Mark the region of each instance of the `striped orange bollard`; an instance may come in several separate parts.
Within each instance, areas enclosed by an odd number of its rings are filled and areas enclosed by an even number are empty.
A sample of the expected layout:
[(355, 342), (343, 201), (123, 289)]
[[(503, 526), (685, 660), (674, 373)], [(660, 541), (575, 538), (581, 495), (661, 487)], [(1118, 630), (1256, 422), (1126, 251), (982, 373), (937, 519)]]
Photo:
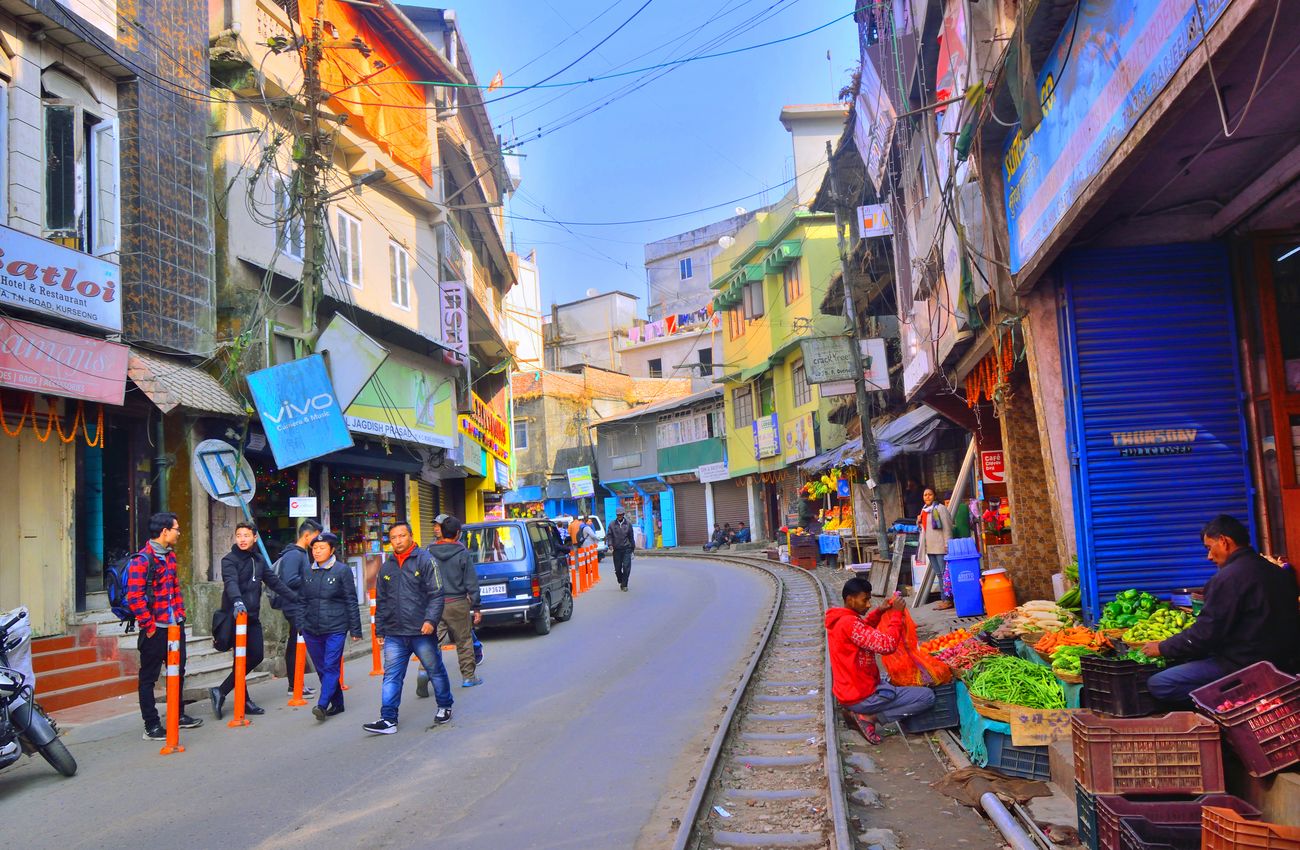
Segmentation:
[(232, 720), (227, 723), (228, 727), (239, 727), (251, 725), (251, 721), (245, 718), (246, 688), (247, 642), (247, 613), (243, 612), (236, 615), (234, 657), (234, 699)]
[(293, 672), (293, 693), (287, 704), (292, 707), (306, 705), (307, 701), (303, 697), (303, 688), (304, 684), (306, 655), (307, 651), (304, 638), (301, 632), (297, 635), (297, 641), (295, 657), (295, 668)]
[(351, 688), (344, 682), (344, 659), (342, 655), (340, 655), (339, 666), (339, 686), (341, 691), (349, 690)]
[(600, 581), (600, 560), (598, 548), (593, 547), (592, 554), (592, 559), (594, 580), (597, 585)]
[(585, 548), (587, 576), (587, 582), (589, 587), (594, 586), (596, 582), (594, 567), (595, 553), (595, 547), (589, 546)]
[(167, 627), (167, 678), (166, 682), (167, 710), (166, 744), (159, 752), (163, 755), (184, 752), (185, 748), (179, 744), (179, 719), (182, 711), (181, 698), (180, 651), (182, 636), (180, 626), (173, 623)]
[(575, 596), (584, 592), (585, 588), (582, 582), (582, 571), (580, 567), (579, 556), (579, 552), (570, 552), (569, 559), (571, 575), (572, 591)]
[(373, 589), (369, 593), (370, 622), (372, 631), (372, 669), (368, 675), (377, 676), (383, 675), (382, 650), (376, 631), (376, 595)]

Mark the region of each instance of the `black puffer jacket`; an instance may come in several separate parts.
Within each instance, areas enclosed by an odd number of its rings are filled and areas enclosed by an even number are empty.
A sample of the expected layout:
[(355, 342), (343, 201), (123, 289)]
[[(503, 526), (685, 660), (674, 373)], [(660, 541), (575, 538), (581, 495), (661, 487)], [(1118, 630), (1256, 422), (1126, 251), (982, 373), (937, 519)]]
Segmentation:
[(442, 616), (444, 605), (444, 591), (439, 572), (429, 552), (417, 546), (411, 549), (404, 562), (400, 566), (395, 554), (388, 554), (376, 577), (376, 632), (380, 637), (420, 635), (424, 623), (429, 623), (436, 628)]
[(256, 550), (245, 551), (234, 545), (231, 551), (224, 556), (221, 562), (221, 576), (224, 586), (221, 608), (232, 613), (235, 601), (242, 601), (248, 611), (250, 621), (258, 621), (260, 614), (262, 588), (263, 582), (275, 593), (291, 603), (296, 603), (298, 596), (275, 573), (268, 569)]
[(309, 568), (304, 572), (302, 584), (298, 591), (300, 598), (300, 616), (297, 625), (302, 631), (314, 634), (333, 634), (349, 632), (357, 638), (361, 638), (361, 625), (357, 595), (352, 570), (347, 564), (336, 560), (329, 569)]
[(629, 550), (635, 550), (635, 538), (632, 525), (626, 519), (620, 520), (616, 519), (614, 523), (610, 524), (607, 530), (607, 541), (610, 548), (616, 551)]

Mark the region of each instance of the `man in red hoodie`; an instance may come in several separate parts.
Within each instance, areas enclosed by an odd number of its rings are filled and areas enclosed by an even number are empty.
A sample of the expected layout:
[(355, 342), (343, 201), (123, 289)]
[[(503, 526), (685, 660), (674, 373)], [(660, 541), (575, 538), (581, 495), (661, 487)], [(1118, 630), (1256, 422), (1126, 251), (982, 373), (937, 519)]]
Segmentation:
[(889, 723), (928, 710), (935, 701), (934, 691), (924, 687), (896, 687), (887, 682), (882, 682), (875, 655), (893, 653), (902, 642), (903, 628), (902, 617), (895, 615), (881, 623), (887, 611), (902, 611), (904, 603), (900, 596), (876, 608), (871, 608), (872, 586), (868, 580), (855, 577), (847, 581), (841, 590), (845, 607), (829, 608), (825, 618), (833, 680), (833, 693), (839, 703), (860, 718), (863, 734), (873, 743), (880, 743), (875, 731), (875, 723)]

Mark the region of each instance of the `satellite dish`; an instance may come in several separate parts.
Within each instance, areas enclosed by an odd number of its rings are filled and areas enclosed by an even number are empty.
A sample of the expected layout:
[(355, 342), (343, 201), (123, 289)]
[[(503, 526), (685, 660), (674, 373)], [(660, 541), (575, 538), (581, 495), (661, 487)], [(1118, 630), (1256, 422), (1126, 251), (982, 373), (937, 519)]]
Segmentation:
[(719, 247), (725, 250), (731, 247), (735, 244), (735, 239), (730, 235), (724, 235), (718, 239), (717, 243)]
[(735, 207), (735, 213), (737, 216), (745, 214), (747, 212), (746, 208), (739, 206)]
[(598, 296), (599, 292), (595, 287), (586, 289), (586, 297), (593, 297)]

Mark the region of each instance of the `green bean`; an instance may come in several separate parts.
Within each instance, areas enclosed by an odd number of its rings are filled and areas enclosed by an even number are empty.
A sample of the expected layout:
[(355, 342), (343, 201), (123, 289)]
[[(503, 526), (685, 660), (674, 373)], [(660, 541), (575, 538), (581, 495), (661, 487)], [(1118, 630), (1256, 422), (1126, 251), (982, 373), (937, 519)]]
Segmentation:
[(1065, 707), (1064, 692), (1050, 668), (1009, 656), (999, 656), (985, 659), (974, 666), (966, 678), (971, 693), (992, 701), (1031, 708), (1052, 709)]

